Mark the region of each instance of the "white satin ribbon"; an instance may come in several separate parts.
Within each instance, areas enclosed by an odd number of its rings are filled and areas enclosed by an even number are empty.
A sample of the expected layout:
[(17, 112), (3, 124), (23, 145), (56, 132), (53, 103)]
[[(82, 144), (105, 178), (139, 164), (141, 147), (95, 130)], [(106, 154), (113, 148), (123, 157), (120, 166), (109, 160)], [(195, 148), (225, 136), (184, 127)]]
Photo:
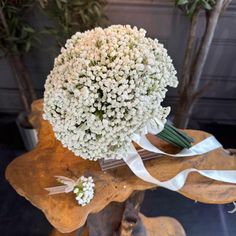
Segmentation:
[(190, 148), (188, 149), (184, 149), (180, 152), (177, 154), (170, 154), (162, 151), (156, 147), (152, 144), (150, 142), (146, 137), (147, 136), (141, 136), (137, 134), (134, 134), (132, 138), (132, 140), (138, 144), (141, 147), (151, 152), (176, 157), (183, 157), (199, 155), (203, 154), (216, 149), (222, 147), (222, 146), (214, 136), (211, 136), (196, 144)]
[[(184, 185), (188, 176), (192, 172), (197, 172), (202, 175), (211, 179), (224, 182), (236, 184), (236, 171), (232, 170), (200, 170), (193, 168), (186, 169), (182, 171), (172, 178), (166, 181), (161, 182), (161, 181), (155, 178), (148, 172), (143, 163), (142, 159), (139, 155), (134, 146), (131, 144), (123, 155), (122, 154), (123, 159), (136, 176), (147, 182), (175, 191), (180, 190)], [(170, 154), (162, 151), (149, 142), (145, 135), (134, 134), (132, 138), (133, 141), (143, 148), (151, 152), (174, 157), (187, 157), (191, 156), (200, 155), (209, 152), (218, 148), (223, 146), (216, 140), (214, 136), (211, 136), (205, 139), (188, 149), (184, 149), (176, 154)], [(149, 132), (155, 134), (156, 129), (154, 132)]]
[(78, 185), (79, 182), (80, 184), (80, 179), (76, 180), (76, 181), (67, 177), (63, 176), (55, 176), (58, 182), (62, 183), (63, 184), (65, 185), (60, 186), (45, 188), (45, 190), (49, 191), (49, 195), (52, 195), (62, 193), (68, 193), (73, 191), (76, 185)]

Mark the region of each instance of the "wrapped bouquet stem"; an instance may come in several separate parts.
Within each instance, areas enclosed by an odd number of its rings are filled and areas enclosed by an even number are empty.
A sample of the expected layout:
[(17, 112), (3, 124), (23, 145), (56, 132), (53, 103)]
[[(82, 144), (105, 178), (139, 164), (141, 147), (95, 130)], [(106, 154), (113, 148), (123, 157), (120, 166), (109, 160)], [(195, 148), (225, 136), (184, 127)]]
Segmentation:
[(132, 144), (133, 141), (149, 151), (168, 155), (152, 145), (147, 139), (145, 135), (151, 133), (183, 149), (180, 153), (172, 156), (180, 157), (198, 155), (221, 147), (220, 143), (212, 136), (197, 144), (191, 146), (193, 140), (180, 131), (166, 123), (166, 119), (170, 111), (170, 107), (163, 107), (162, 102), (165, 98), (168, 86), (175, 88), (178, 84), (175, 69), (166, 49), (157, 40), (146, 37), (146, 31), (135, 27), (118, 25), (114, 25), (104, 29), (98, 28), (82, 33), (77, 33), (67, 40), (65, 47), (61, 49), (60, 55), (55, 59), (54, 68), (50, 73), (45, 84), (44, 103), (44, 118), (51, 123), (56, 137), (63, 145), (79, 157), (95, 161), (102, 158), (107, 159), (123, 159), (136, 175), (146, 181), (154, 183), (173, 190), (177, 190), (183, 186), (189, 172), (196, 171), (208, 177), (223, 181), (236, 183), (236, 171), (217, 171), (188, 169), (180, 173), (172, 179), (163, 183), (155, 179), (147, 172), (140, 157)]

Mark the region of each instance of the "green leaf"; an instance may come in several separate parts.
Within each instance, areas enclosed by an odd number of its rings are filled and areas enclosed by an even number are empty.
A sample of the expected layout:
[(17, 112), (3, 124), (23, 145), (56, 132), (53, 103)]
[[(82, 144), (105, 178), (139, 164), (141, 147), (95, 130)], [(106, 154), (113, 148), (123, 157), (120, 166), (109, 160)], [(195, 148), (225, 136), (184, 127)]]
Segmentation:
[(94, 14), (95, 12), (97, 16), (100, 17), (101, 17), (101, 12), (98, 6), (96, 5), (93, 6), (94, 12)]
[(57, 7), (60, 9), (62, 9), (62, 5), (60, 0), (56, 0)]
[(97, 40), (95, 45), (96, 45), (97, 48), (100, 48), (102, 45), (102, 41), (101, 40)]
[(30, 33), (34, 33), (35, 31), (32, 27), (28, 26), (24, 26), (26, 27), (23, 27), (23, 30)]
[(197, 9), (197, 8), (199, 1), (200, 0), (195, 0), (192, 4), (190, 8), (187, 13), (190, 18), (192, 18), (192, 17), (194, 13)]
[(176, 5), (178, 6), (187, 4), (190, 2), (187, 0), (176, 0)]
[(79, 1), (75, 1), (73, 4), (73, 6), (77, 6), (81, 7), (86, 5), (86, 2), (84, 2), (80, 0)]
[(83, 13), (81, 14), (81, 18), (84, 24), (88, 24), (86, 23), (89, 22), (89, 18), (88, 15), (87, 15)]
[(206, 0), (202, 0), (202, 4), (201, 5), (207, 10), (211, 10), (212, 8), (212, 7)]
[(105, 113), (101, 110), (97, 110), (95, 113), (95, 114), (101, 121), (103, 118), (103, 114)]
[[(35, 36), (35, 37), (32, 38), (39, 44), (43, 43), (42, 42), (40, 38)], [(40, 33), (41, 33), (41, 32), (40, 31)]]
[(26, 42), (25, 51), (28, 52), (29, 52), (29, 51), (31, 47), (31, 42), (29, 41)]

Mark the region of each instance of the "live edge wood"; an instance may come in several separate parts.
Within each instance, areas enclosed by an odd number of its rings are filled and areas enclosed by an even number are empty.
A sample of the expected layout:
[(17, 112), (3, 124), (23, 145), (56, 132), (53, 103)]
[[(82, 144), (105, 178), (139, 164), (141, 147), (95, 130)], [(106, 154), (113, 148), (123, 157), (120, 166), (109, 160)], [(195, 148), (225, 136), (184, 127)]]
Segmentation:
[[(89, 214), (99, 212), (111, 202), (124, 202), (134, 191), (155, 188), (156, 186), (145, 182), (135, 176), (126, 166), (104, 172), (102, 172), (97, 162), (84, 160), (76, 156), (67, 149), (62, 147), (61, 143), (55, 139), (52, 129), (49, 123), (42, 119), (42, 100), (38, 100), (33, 104), (31, 120), (38, 129), (39, 143), (35, 149), (15, 159), (7, 168), (6, 173), (6, 177), (10, 183), (18, 193), (26, 198), (34, 205), (43, 211), (50, 223), (57, 229), (62, 232), (67, 233), (74, 231), (84, 225)], [(150, 173), (157, 178), (162, 181), (166, 180), (174, 176), (180, 171), (187, 168), (230, 170), (236, 170), (236, 156), (231, 154), (222, 148), (200, 156), (181, 158), (175, 158), (164, 156), (146, 162), (145, 164)], [(236, 185), (219, 182), (203, 177), (196, 173), (192, 173), (189, 177), (185, 185), (179, 192), (181, 194), (191, 199), (207, 203), (228, 203), (236, 200)], [(73, 193), (49, 196), (47, 191), (43, 188), (54, 186), (58, 184), (53, 176), (61, 175), (76, 179), (82, 175), (88, 176), (89, 175), (93, 176), (96, 186), (94, 198), (91, 203), (84, 207), (77, 206)], [(148, 137), (155, 145), (168, 152), (175, 152), (176, 149), (153, 136)], [(184, 131), (194, 138), (196, 143), (209, 136), (209, 134), (201, 131), (191, 130)]]

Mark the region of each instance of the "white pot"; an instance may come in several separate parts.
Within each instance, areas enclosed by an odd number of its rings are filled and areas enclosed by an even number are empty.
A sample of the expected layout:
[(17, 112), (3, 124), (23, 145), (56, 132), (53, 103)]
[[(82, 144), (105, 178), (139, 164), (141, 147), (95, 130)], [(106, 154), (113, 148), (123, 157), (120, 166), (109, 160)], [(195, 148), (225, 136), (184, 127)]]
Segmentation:
[(38, 142), (37, 130), (33, 128), (31, 124), (29, 122), (26, 114), (24, 113), (20, 113), (18, 117), (16, 122), (20, 132), (24, 145), (27, 151), (29, 151), (35, 148)]

